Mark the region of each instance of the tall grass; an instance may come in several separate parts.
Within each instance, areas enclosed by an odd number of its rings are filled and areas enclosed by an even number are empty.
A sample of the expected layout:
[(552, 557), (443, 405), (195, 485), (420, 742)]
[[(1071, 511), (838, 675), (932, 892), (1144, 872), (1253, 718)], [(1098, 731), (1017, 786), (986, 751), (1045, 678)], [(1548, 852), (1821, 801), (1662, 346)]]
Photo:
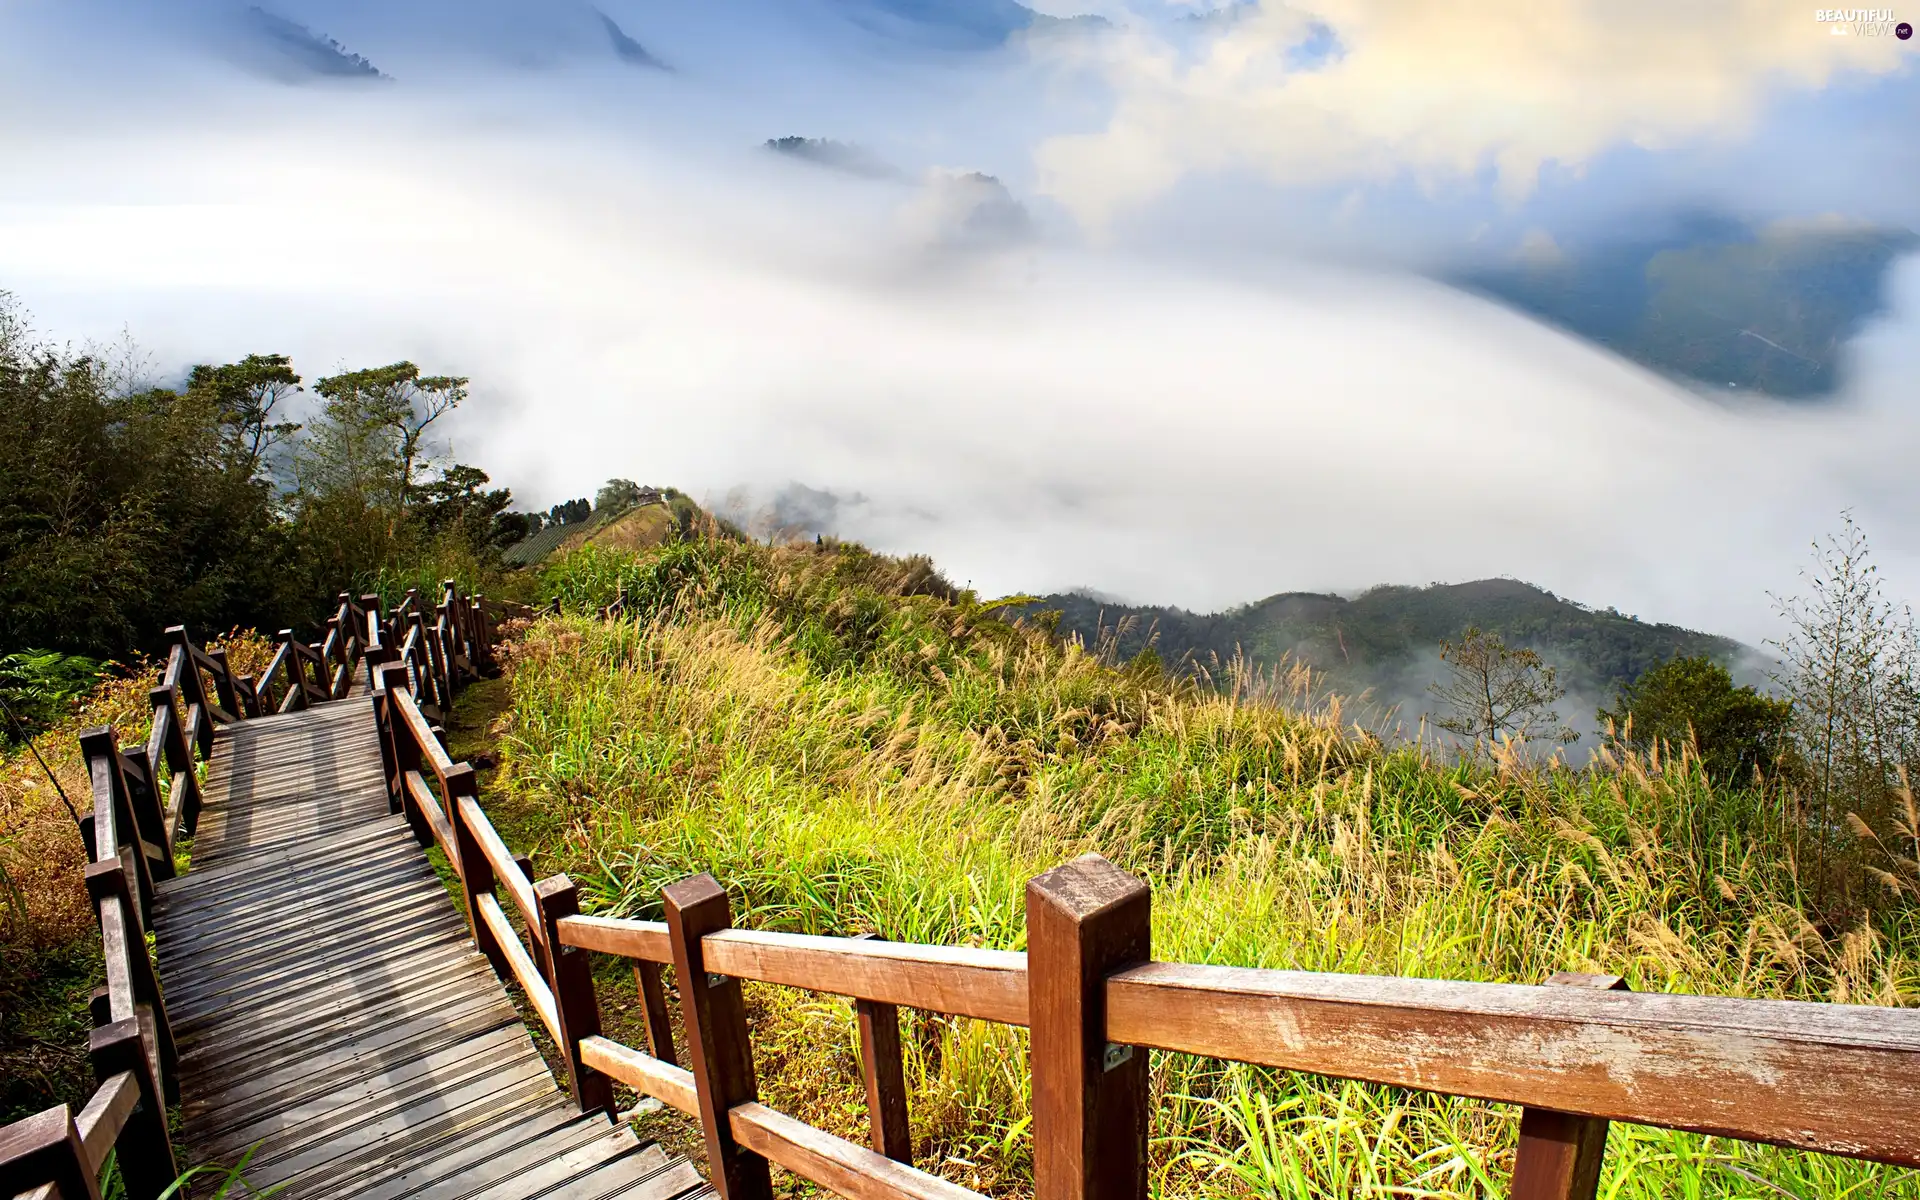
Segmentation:
[[(740, 924), (816, 933), (880, 932), (892, 939), (1021, 948), (1024, 880), (1076, 854), (1096, 850), (1152, 881), (1158, 959), (1527, 983), (1562, 969), (1619, 973), (1636, 989), (1908, 1005), (1920, 997), (1920, 936), (1911, 907), (1888, 905), (1841, 929), (1810, 920), (1776, 807), (1757, 793), (1716, 789), (1691, 757), (1602, 759), (1593, 767), (1445, 761), (1352, 728), (1337, 702), (1230, 665), (1217, 688), (1173, 680), (1007, 621), (915, 560), (888, 560), (851, 546), (784, 548), (690, 541), (638, 559), (590, 551), (562, 560), (545, 582), (568, 610), (590, 610), (624, 586), (629, 620), (569, 616), (532, 625), (511, 651), (514, 703), (501, 725), (501, 794), (488, 805), (559, 868), (573, 871), (599, 911), (653, 916), (662, 884), (707, 869), (731, 888)], [(1502, 1195), (1516, 1133), (1513, 1109), (1156, 1053), (1155, 1185), (1166, 1195)], [(909, 1013), (904, 1030), (920, 1164), (999, 1194), (1020, 1194), (1031, 1186), (1024, 1033), (975, 1022)], [(1643, 1128), (1615, 1129), (1604, 1195), (1920, 1196), (1913, 1173)], [(765, 1090), (773, 1104), (826, 1128), (863, 1136), (851, 1010), (838, 1001), (761, 987), (750, 992)]]

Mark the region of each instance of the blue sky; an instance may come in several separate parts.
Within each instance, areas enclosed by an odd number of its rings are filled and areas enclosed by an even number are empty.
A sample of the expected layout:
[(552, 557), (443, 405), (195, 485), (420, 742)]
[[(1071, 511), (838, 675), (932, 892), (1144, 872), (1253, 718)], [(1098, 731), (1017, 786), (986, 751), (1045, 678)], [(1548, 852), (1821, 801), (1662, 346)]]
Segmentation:
[[(1830, 34), (1804, 5), (1550, 1), (1253, 4), (1208, 18), (1206, 4), (1047, 2), (1046, 13), (1105, 21), (1036, 22), (1012, 4), (931, 0), (284, 3), (261, 7), (368, 60), (386, 79), (330, 73), (245, 4), (25, 0), (0, 10), (0, 276), (49, 334), (78, 342), (129, 333), (163, 376), (189, 362), (284, 350), (308, 373), (404, 357), (476, 380), (452, 446), (542, 507), (619, 474), (712, 496), (799, 481), (846, 495), (847, 532), (892, 549), (930, 551), (953, 576), (999, 592), (1087, 585), (1133, 599), (1217, 607), (1284, 590), (1516, 574), (1577, 598), (1758, 639), (1774, 629), (1767, 589), (1790, 590), (1806, 543), (1855, 508), (1897, 583), (1920, 595), (1920, 484), (1910, 483), (1920, 331), (1920, 266), (1897, 263), (1886, 278), (1892, 307), (1847, 346), (1842, 391), (1817, 407), (1714, 400), (1436, 281), (1462, 268), (1608, 245), (1685, 212), (1920, 229), (1920, 43)], [(859, 176), (763, 149), (765, 139), (792, 135), (841, 141), (884, 169)], [(621, 58), (602, 15), (665, 67)]]

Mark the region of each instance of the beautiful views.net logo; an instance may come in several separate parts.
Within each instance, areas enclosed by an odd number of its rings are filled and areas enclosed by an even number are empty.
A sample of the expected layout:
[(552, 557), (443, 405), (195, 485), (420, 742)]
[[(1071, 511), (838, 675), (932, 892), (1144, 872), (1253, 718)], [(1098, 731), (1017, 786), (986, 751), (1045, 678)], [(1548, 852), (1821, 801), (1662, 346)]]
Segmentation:
[(1829, 31), (1833, 36), (1895, 37), (1901, 40), (1911, 39), (1913, 30), (1910, 23), (1898, 21), (1892, 9), (1815, 9), (1815, 21), (1829, 26)]

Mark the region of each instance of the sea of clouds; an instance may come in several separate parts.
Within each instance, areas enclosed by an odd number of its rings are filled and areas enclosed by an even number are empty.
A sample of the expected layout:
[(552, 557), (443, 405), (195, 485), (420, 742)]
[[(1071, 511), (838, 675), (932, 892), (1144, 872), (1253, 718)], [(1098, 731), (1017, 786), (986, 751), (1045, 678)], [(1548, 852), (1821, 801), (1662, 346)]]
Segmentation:
[[(287, 81), (231, 6), (19, 5), (0, 18), (0, 277), (49, 336), (81, 342), (128, 332), (163, 377), (187, 363), (285, 351), (306, 374), (404, 358), (475, 381), (450, 447), (539, 508), (619, 475), (711, 497), (801, 482), (836, 494), (839, 532), (888, 550), (930, 553), (950, 576), (993, 594), (1090, 586), (1130, 600), (1211, 609), (1282, 591), (1514, 575), (1588, 602), (1758, 641), (1778, 630), (1769, 591), (1792, 591), (1809, 542), (1855, 512), (1898, 594), (1919, 598), (1920, 258), (1894, 269), (1890, 310), (1850, 346), (1843, 395), (1822, 406), (1704, 398), (1578, 340), (1429, 280), (1430, 269), (1554, 221), (1597, 229), (1672, 202), (1724, 204), (1755, 218), (1826, 213), (1920, 226), (1920, 165), (1871, 111), (1915, 74), (1891, 49), (1815, 40), (1755, 5), (1746, 34), (1655, 4), (1494, 4), (1469, 29), (1452, 5), (1327, 3), (1205, 23), (1107, 5), (1108, 31), (1022, 33), (990, 53), (922, 46), (846, 17), (847, 3), (605, 5), (666, 70), (617, 61), (586, 6), (306, 4), (274, 10), (368, 56), (386, 81)], [(889, 172), (841, 173), (761, 146), (787, 134), (840, 138)], [(1274, 63), (1312, 36), (1324, 47), (1302, 85)], [(1816, 101), (1855, 118), (1849, 135), (1824, 124)], [(1488, 72), (1532, 46), (1525, 70)], [(1806, 162), (1837, 182), (1811, 189)]]

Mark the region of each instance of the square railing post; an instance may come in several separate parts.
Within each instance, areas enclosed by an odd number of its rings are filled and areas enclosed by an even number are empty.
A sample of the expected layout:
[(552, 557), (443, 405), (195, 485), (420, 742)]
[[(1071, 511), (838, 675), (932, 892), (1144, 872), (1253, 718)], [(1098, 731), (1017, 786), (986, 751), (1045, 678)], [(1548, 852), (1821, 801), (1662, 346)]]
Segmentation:
[(734, 1141), (728, 1113), (735, 1105), (757, 1101), (757, 1084), (740, 980), (707, 972), (701, 938), (731, 925), (727, 893), (710, 875), (703, 874), (669, 885), (663, 892), (666, 918), (680, 992), (682, 1016), (708, 1158), (710, 1181), (724, 1200), (771, 1200), (768, 1160)]
[(541, 919), (540, 939), (560, 1027), (560, 1050), (566, 1059), (572, 1093), (581, 1112), (613, 1111), (614, 1101), (611, 1079), (582, 1062), (580, 1040), (601, 1034), (601, 1021), (588, 950), (560, 944), (557, 922), (580, 912), (577, 886), (564, 874), (539, 881), (534, 888)]
[(116, 1157), (129, 1200), (154, 1200), (172, 1184), (177, 1174), (161, 1090), (154, 1078), (138, 1019), (128, 1018), (94, 1029), (90, 1036), (90, 1056), (97, 1080), (104, 1083), (125, 1070), (132, 1072), (139, 1089), (139, 1099), (116, 1143)]
[(1150, 960), (1150, 892), (1146, 885), (1099, 856), (1090, 854), (1032, 879), (1026, 889), (1035, 1197), (1039, 1200), (1147, 1200), (1148, 1054), (1135, 1047), (1110, 1044), (1105, 1037), (1105, 980), (1110, 974)]
[(514, 978), (511, 967), (492, 929), (481, 915), (478, 897), (494, 893), (496, 885), (495, 874), (465, 813), (462, 801), (477, 798), (476, 776), (468, 763), (457, 763), (444, 773), (445, 786), (441, 800), (453, 831), (457, 855), (456, 868), (461, 877), (465, 908), (476, 948), (487, 958), (499, 978), (510, 983)]

